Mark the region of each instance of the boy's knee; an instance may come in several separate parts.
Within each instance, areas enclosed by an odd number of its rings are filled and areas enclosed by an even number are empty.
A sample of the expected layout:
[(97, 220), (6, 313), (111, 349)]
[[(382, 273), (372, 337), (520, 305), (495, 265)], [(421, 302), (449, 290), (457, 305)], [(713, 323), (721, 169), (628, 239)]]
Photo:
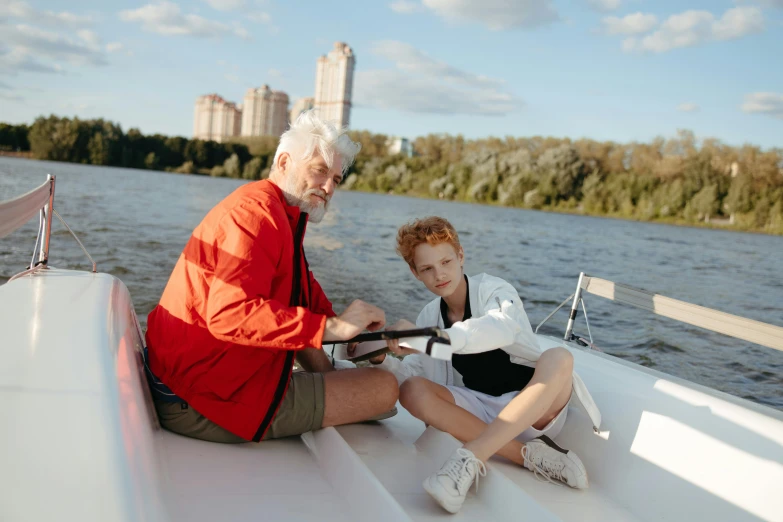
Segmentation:
[(401, 404), (409, 411), (414, 410), (420, 401), (428, 391), (426, 378), (415, 376), (407, 379), (399, 386), (399, 399)]
[(574, 360), (572, 353), (567, 349), (560, 347), (555, 347), (544, 352), (543, 356), (547, 356), (548, 359), (557, 366), (558, 371), (566, 375), (570, 375), (573, 372)]

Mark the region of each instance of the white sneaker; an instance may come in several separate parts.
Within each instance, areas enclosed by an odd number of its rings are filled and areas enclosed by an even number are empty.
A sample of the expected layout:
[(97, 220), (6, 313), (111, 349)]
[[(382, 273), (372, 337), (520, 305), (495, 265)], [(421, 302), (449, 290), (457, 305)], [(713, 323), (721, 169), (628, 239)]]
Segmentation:
[(534, 472), (536, 476), (553, 483), (557, 480), (577, 489), (585, 489), (589, 486), (587, 472), (582, 462), (576, 454), (559, 446), (548, 437), (543, 435), (526, 443), (522, 450), (522, 454), (524, 461), (524, 467)]
[(459, 447), (439, 471), (424, 480), (423, 487), (442, 507), (451, 513), (457, 513), (464, 502), (468, 490), (475, 479), (476, 483), (476, 489), (478, 489), (478, 475), (486, 476), (486, 469), (484, 463), (480, 460), (470, 451)]

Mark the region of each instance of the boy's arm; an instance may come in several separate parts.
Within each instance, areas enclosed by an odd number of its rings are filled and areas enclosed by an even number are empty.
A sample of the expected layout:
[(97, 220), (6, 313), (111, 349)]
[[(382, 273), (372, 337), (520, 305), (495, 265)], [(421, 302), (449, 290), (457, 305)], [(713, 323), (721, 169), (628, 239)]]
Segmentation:
[(518, 337), (522, 338), (522, 344), (537, 350), (539, 345), (523, 306), (521, 299), (515, 289), (509, 284), (499, 279), (497, 284), (491, 288), (484, 305), (486, 312), (483, 316), (455, 323), (452, 327), (446, 330), (450, 337), (453, 353), (458, 354), (471, 354), (489, 351), (507, 346), (517, 341)]
[[(402, 360), (398, 359), (390, 354), (386, 354), (381, 364), (374, 365), (377, 367), (389, 371), (394, 374), (400, 384), (410, 377), (417, 376), (424, 377), (439, 384), (445, 385), (449, 384), (447, 375), (448, 369), (440, 372), (436, 371), (437, 365), (446, 365), (445, 361), (437, 361), (424, 354), (413, 354), (405, 356)], [(420, 312), (415, 325), (418, 329), (434, 325), (431, 325), (426, 322), (426, 309)]]

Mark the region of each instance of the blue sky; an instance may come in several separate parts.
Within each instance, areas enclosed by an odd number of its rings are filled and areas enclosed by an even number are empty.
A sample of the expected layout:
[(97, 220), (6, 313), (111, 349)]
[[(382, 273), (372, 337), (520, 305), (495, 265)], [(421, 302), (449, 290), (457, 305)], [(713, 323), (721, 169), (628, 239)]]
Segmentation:
[(692, 129), (698, 137), (715, 137), (733, 145), (751, 143), (767, 147), (783, 147), (783, 0), (401, 0), (334, 2), (285, 0), (197, 0), (174, 2), (0, 0), (0, 122), (29, 122), (41, 114), (106, 118), (148, 133), (191, 136), (194, 101), (198, 95), (214, 92), (239, 103), (246, 89), (266, 84), (287, 92), (292, 99), (313, 95), (316, 59), (339, 40), (352, 46), (357, 58), (352, 128), (410, 137), (443, 132), (470, 137), (543, 135), (629, 142), (676, 135), (677, 129)]

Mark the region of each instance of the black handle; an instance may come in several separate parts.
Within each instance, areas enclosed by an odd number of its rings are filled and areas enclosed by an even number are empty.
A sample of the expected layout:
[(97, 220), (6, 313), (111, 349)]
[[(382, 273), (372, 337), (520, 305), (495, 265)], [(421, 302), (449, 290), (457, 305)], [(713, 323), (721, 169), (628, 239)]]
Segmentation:
[(413, 337), (429, 337), (437, 339), (438, 342), (445, 344), (450, 344), (448, 341), (448, 335), (441, 329), (434, 327), (404, 330), (393, 330), (364, 333), (357, 336), (351, 339), (342, 341), (330, 341), (322, 344), (346, 344), (380, 340), (401, 339)]

